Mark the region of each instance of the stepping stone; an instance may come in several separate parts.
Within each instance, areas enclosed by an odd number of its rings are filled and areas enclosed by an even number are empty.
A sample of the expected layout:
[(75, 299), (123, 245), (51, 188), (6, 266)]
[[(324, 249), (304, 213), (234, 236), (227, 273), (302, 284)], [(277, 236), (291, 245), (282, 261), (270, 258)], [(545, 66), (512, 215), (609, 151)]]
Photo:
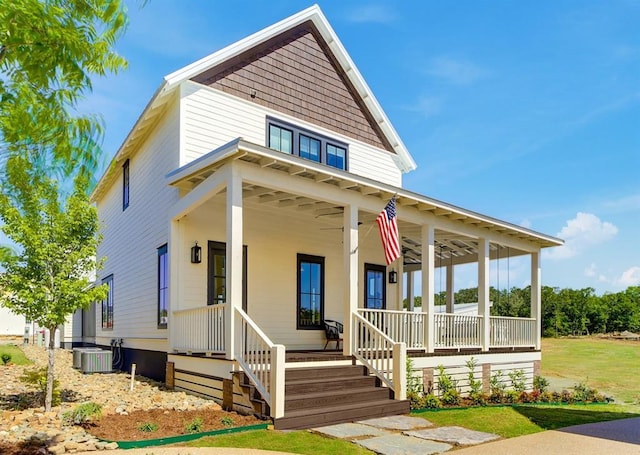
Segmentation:
[(498, 439), (500, 436), (493, 434), (481, 432), (455, 426), (448, 427), (440, 427), (438, 428), (404, 432), (404, 434), (415, 437), (424, 439), (448, 442), (458, 445), (471, 445), (478, 444)]
[(354, 441), (357, 444), (370, 450), (382, 455), (423, 455), (436, 454), (448, 451), (453, 447), (449, 444), (427, 440), (406, 436), (399, 434), (391, 434), (393, 435), (383, 436)]
[(312, 431), (318, 433), (328, 436), (341, 439), (353, 439), (365, 437), (380, 436), (391, 434), (389, 432), (381, 429), (366, 425), (355, 423), (342, 423), (344, 424), (339, 424), (316, 428), (313, 428)]
[(384, 429), (393, 430), (412, 430), (420, 428), (432, 427), (434, 424), (425, 419), (417, 417), (412, 417), (404, 415), (397, 415), (395, 416), (390, 416), (365, 420), (358, 423)]

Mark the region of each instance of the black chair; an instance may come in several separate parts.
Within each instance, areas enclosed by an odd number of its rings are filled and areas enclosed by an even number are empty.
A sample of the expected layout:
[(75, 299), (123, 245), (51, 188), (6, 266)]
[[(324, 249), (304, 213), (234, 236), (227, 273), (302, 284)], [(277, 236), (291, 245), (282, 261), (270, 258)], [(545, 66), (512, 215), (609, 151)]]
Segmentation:
[(336, 349), (340, 349), (340, 343), (343, 339), (343, 324), (337, 321), (333, 320), (323, 320), (324, 327), (326, 336), (326, 342), (324, 348), (325, 351), (330, 341), (336, 341)]

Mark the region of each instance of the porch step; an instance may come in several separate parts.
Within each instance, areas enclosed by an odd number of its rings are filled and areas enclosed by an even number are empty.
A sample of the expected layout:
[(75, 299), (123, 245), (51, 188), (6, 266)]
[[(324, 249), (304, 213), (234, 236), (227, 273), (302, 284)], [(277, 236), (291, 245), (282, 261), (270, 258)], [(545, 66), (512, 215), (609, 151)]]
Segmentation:
[(287, 369), (285, 375), (285, 416), (274, 420), (275, 429), (301, 429), (382, 416), (408, 413), (410, 409), (408, 401), (392, 400), (393, 393), (390, 389), (380, 386), (380, 382), (376, 377), (368, 375), (368, 370), (362, 366), (334, 366), (292, 369)]

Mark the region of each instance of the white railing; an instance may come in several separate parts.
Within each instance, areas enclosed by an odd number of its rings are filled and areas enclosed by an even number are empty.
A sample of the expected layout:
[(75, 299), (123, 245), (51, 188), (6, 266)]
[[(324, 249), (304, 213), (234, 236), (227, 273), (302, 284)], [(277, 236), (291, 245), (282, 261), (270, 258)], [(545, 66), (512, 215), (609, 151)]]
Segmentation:
[(275, 345), (242, 309), (234, 307), (236, 316), (239, 320), (240, 333), (236, 333), (236, 347), (235, 358), (244, 372), (270, 407), (271, 417), (278, 418), (284, 416), (285, 350), (284, 345)]
[(424, 346), (424, 329), (427, 322), (427, 317), (426, 313), (419, 313), (403, 311), (377, 310), (369, 309), (358, 309), (359, 313), (379, 330), (396, 342), (405, 342), (407, 349), (422, 349)]
[(401, 342), (396, 342), (359, 314), (352, 312), (352, 354), (394, 392), (395, 399), (401, 400), (406, 398), (406, 344)]
[(521, 318), (492, 316), (490, 319), (490, 347), (525, 347), (536, 346), (536, 322), (535, 318)]
[(209, 306), (189, 309), (173, 311), (170, 323), (172, 330), (172, 350), (177, 351), (215, 353), (225, 353), (225, 335), (224, 312), (227, 304), (218, 304)]
[(481, 347), (481, 334), (482, 316), (441, 313), (434, 314), (434, 348), (474, 348)]

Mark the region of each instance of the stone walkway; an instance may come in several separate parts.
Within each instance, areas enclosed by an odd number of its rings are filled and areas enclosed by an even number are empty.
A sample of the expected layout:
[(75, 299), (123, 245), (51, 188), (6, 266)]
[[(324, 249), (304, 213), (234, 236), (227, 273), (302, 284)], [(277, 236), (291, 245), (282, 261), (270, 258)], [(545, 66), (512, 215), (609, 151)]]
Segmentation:
[(382, 455), (401, 455), (436, 454), (446, 452), (456, 446), (469, 446), (499, 439), (498, 435), (475, 431), (453, 426), (432, 428), (433, 424), (426, 419), (401, 415), (373, 419), (352, 423), (339, 424), (314, 429), (311, 431), (330, 437), (348, 440), (363, 447)]

